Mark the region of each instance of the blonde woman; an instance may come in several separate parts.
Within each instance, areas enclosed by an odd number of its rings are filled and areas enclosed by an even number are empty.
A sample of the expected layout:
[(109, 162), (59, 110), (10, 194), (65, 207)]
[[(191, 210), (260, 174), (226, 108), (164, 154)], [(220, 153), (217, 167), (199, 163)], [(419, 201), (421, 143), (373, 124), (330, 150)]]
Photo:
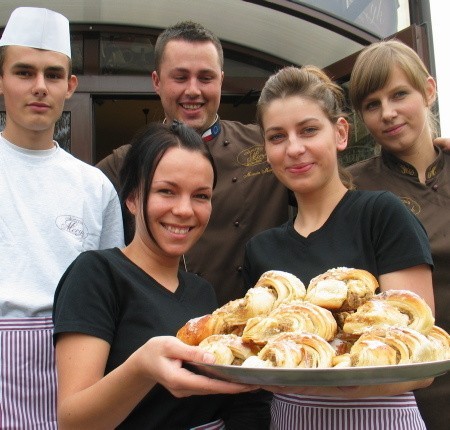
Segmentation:
[[(408, 208), (420, 219), (428, 234), (434, 263), (433, 280), (436, 308), (436, 324), (450, 331), (450, 315), (448, 311), (450, 304), (450, 222), (450, 152), (442, 152), (433, 142), (436, 132), (436, 122), (431, 110), (436, 100), (436, 83), (415, 51), (399, 41), (391, 40), (373, 44), (362, 51), (357, 60), (350, 79), (350, 97), (354, 108), (381, 149), (380, 155), (358, 163), (349, 168), (357, 188), (372, 190), (386, 189), (399, 196)], [(446, 428), (450, 419), (450, 412), (447, 407), (450, 396), (450, 374), (438, 379), (429, 390), (417, 393), (418, 404), (428, 428), (433, 429)]]

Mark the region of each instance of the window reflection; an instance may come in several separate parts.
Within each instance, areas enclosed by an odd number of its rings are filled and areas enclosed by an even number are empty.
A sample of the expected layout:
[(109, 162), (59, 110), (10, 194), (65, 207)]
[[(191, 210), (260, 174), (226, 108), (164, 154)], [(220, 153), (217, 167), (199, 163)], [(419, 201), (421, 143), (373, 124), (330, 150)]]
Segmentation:
[(83, 37), (82, 33), (71, 33), (71, 44), (72, 66), (72, 73), (80, 76), (83, 72)]
[[(405, 15), (409, 16), (409, 7), (407, 1), (400, 0), (300, 0), (293, 0), (297, 3), (304, 4), (323, 11), (335, 16), (374, 34), (381, 37), (385, 37), (394, 34), (409, 25), (409, 22), (405, 24), (403, 18)], [(400, 15), (403, 19), (398, 19)]]
[(153, 70), (154, 64), (154, 52), (152, 40), (151, 36), (131, 34), (125, 34), (102, 33), (100, 36), (100, 62), (101, 74), (114, 75), (135, 75), (148, 74)]

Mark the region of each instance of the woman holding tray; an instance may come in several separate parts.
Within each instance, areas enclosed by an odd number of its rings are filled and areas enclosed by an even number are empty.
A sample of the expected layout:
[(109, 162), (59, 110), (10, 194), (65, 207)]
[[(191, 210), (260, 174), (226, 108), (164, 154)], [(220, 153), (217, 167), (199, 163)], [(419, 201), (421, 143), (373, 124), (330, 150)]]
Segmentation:
[[(232, 406), (236, 400), (241, 411), (246, 413), (245, 422), (232, 428), (263, 428), (259, 421), (264, 415), (259, 408), (255, 412), (238, 396), (227, 395), (249, 391), (251, 387), (216, 380), (194, 374), (182, 366), (182, 361), (214, 362), (214, 357), (198, 348), (186, 345), (173, 336), (188, 319), (210, 312), (218, 306), (212, 286), (196, 275), (179, 271), (180, 258), (199, 238), (207, 225), (211, 211), (211, 198), (216, 178), (214, 166), (210, 153), (195, 130), (176, 122), (171, 126), (153, 123), (137, 135), (127, 156), (121, 173), (123, 200), (136, 219), (135, 237), (127, 247), (82, 253), (65, 272), (57, 288), (53, 315), (55, 326), (54, 336), (58, 376), (58, 423), (60, 428), (111, 429), (184, 429), (200, 427), (204, 430), (220, 430), (233, 415)], [(252, 406), (262, 406), (256, 400)], [(248, 424), (249, 415), (255, 419)]]
[[(294, 220), (259, 234), (247, 243), (244, 271), (248, 287), (252, 286), (266, 270), (280, 270), (293, 273), (307, 286), (311, 279), (331, 268), (350, 267), (367, 270), (377, 277), (381, 291), (391, 289), (410, 290), (420, 295), (434, 309), (431, 273), (433, 264), (426, 232), (421, 224), (396, 196), (388, 192), (364, 191), (353, 190), (349, 180), (339, 168), (337, 153), (347, 148), (348, 124), (343, 110), (344, 97), (341, 89), (316, 67), (308, 66), (301, 68), (287, 67), (270, 77), (262, 91), (257, 108), (257, 117), (262, 133), (268, 160), (277, 178), (294, 193), (298, 204), (298, 213)], [(372, 428), (395, 429), (425, 429), (412, 390), (428, 386), (433, 379), (392, 384), (351, 387), (267, 387), (275, 393), (272, 405), (272, 429), (342, 429), (351, 430)]]

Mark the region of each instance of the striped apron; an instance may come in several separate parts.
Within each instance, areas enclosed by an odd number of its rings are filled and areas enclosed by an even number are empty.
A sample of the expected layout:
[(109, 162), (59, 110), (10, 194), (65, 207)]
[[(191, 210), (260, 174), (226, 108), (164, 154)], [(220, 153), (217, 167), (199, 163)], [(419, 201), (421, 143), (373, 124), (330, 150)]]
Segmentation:
[(413, 392), (409, 392), (398, 396), (357, 399), (348, 399), (327, 397), (275, 394), (271, 406), (271, 430), (366, 430), (371, 429), (394, 430), (427, 430), (418, 409)]
[(226, 428), (224, 423), (223, 420), (220, 419), (213, 422), (192, 428), (189, 430), (225, 430), (225, 428)]
[(56, 391), (57, 385), (53, 343), (52, 344), (53, 325), (51, 317), (40, 317), (38, 318), (0, 318), (0, 429), (4, 430), (51, 429), (57, 429), (56, 410)]

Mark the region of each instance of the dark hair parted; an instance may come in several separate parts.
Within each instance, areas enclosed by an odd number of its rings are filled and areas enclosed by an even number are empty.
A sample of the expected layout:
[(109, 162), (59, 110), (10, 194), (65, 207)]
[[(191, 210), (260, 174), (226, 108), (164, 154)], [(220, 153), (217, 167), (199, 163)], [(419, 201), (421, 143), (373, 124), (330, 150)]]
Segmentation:
[(217, 179), (217, 173), (214, 161), (207, 146), (202, 140), (200, 135), (193, 129), (175, 120), (171, 125), (159, 123), (151, 123), (136, 133), (131, 142), (131, 146), (125, 157), (123, 165), (120, 171), (121, 199), (125, 206), (126, 199), (134, 194), (140, 193), (141, 199), (141, 209), (148, 234), (153, 238), (149, 228), (149, 222), (146, 209), (150, 191), (155, 171), (160, 161), (168, 149), (175, 147), (202, 154), (211, 164), (214, 176), (213, 185), (214, 189)]
[(222, 45), (218, 37), (213, 33), (200, 24), (190, 21), (183, 21), (165, 29), (158, 37), (154, 48), (155, 66), (155, 70), (159, 73), (165, 50), (167, 43), (173, 40), (180, 40), (193, 43), (201, 42), (199, 43), (212, 42), (214, 45), (218, 54), (220, 66), (223, 71), (224, 58)]

